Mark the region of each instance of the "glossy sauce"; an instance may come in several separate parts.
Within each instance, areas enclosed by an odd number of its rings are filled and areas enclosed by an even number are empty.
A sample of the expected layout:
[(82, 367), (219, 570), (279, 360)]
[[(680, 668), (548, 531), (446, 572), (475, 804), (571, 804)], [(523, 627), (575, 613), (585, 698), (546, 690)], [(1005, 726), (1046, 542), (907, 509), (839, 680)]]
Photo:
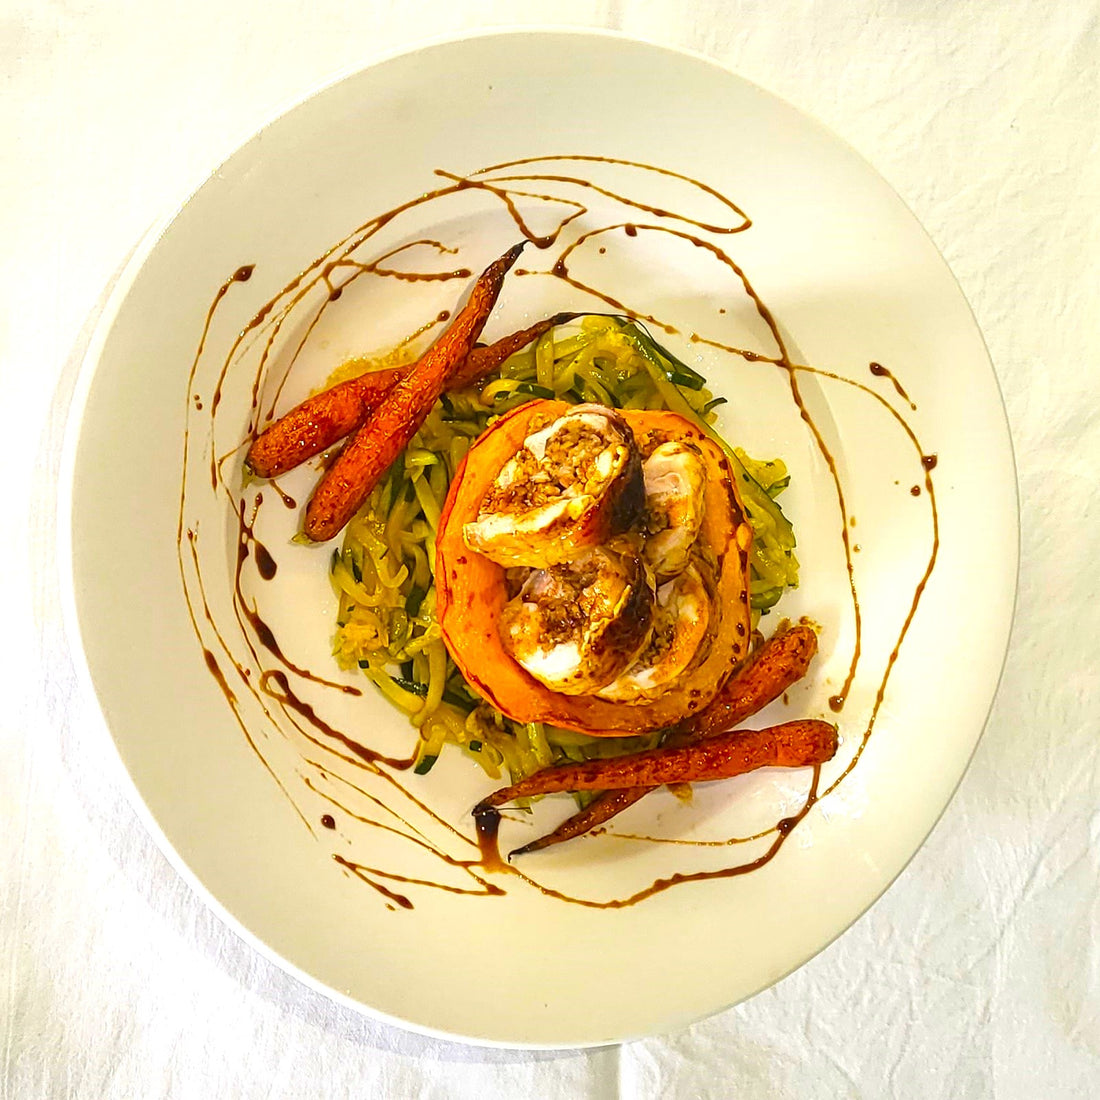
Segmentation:
[[(622, 909), (638, 903), (680, 884), (736, 877), (750, 873), (767, 865), (778, 854), (786, 840), (818, 800), (818, 788), (821, 770), (820, 764), (812, 768), (812, 778), (808, 794), (802, 806), (795, 815), (779, 820), (774, 828), (758, 835), (762, 837), (775, 833), (775, 838), (763, 854), (752, 860), (717, 869), (678, 873), (656, 880), (646, 887), (626, 897), (601, 900), (576, 897), (545, 885), (512, 865), (501, 863), (496, 841), (496, 832), (499, 825), (499, 811), (491, 810), (477, 819), (479, 839), (483, 834), (492, 841), (482, 845), (483, 857), (486, 866), (503, 866), (547, 897), (593, 909)], [(736, 838), (733, 844), (749, 838)]]
[[(303, 774), (305, 788), (355, 821), (396, 834), (471, 878), (469, 889), (425, 878), (407, 877), (334, 853), (331, 858), (348, 874), (374, 888), (394, 910), (413, 908), (413, 900), (393, 883), (491, 897), (505, 892), (484, 877), (487, 873), (516, 876), (548, 896), (594, 908), (623, 908), (681, 883), (748, 874), (771, 861), (816, 802), (831, 793), (855, 767), (871, 735), (893, 668), (937, 558), (940, 531), (931, 474), (938, 456), (923, 451), (910, 424), (884, 396), (853, 379), (791, 361), (777, 322), (739, 264), (713, 242), (665, 223), (666, 218), (717, 235), (747, 231), (752, 222), (735, 204), (704, 184), (668, 170), (613, 158), (575, 156), (524, 159), (493, 166), (464, 177), (440, 171), (447, 183), (366, 222), (333, 246), (262, 306), (232, 342), (207, 403), (193, 389), (216, 311), (232, 287), (250, 280), (254, 267), (242, 266), (219, 288), (210, 304), (188, 380), (188, 426), (183, 439), (183, 466), (177, 534), (181, 580), (206, 667), (230, 706), (248, 742), (315, 836), (313, 826), (252, 736), (240, 711), (240, 692), (250, 696), (274, 724), (282, 716), (306, 742), (388, 784), (395, 800), (437, 823), (453, 841), (477, 850), (466, 859), (453, 856), (412, 826), (395, 805), (327, 769), (322, 763), (302, 757), (329, 785), (325, 790)], [(609, 197), (659, 220), (653, 224), (632, 220), (585, 230), (565, 246), (547, 272), (515, 272), (550, 275), (620, 312), (675, 334), (672, 323), (631, 307), (606, 288), (585, 285), (570, 274), (569, 257), (585, 242), (620, 229), (628, 238), (652, 232), (672, 235), (711, 255), (731, 271), (769, 330), (775, 347), (771, 354), (724, 344), (693, 332), (688, 338), (749, 362), (771, 365), (785, 373), (791, 398), (830, 474), (838, 512), (838, 535), (843, 547), (855, 630), (852, 653), (843, 686), (827, 700), (833, 712), (843, 709), (861, 660), (862, 618), (848, 531), (856, 522), (849, 514), (838, 466), (802, 395), (798, 378), (805, 372), (856, 388), (884, 407), (911, 441), (924, 474), (924, 490), (931, 512), (933, 537), (928, 562), (888, 660), (866, 725), (852, 760), (822, 793), (820, 767), (813, 768), (809, 790), (799, 812), (752, 836), (719, 841), (670, 841), (692, 845), (719, 846), (775, 837), (759, 857), (716, 870), (675, 873), (627, 897), (601, 901), (570, 896), (550, 888), (501, 858), (497, 841), (500, 818), (496, 812), (477, 817), (474, 838), (441, 819), (413, 792), (410, 779), (401, 778), (417, 757), (385, 755), (330, 724), (300, 695), (291, 678), (342, 693), (359, 695), (360, 689), (322, 677), (292, 662), (242, 587), (243, 570), (250, 561), (260, 579), (269, 583), (278, 576), (278, 560), (254, 534), (264, 495), (256, 493), (250, 510), (223, 473), (243, 448), (210, 460), (210, 488), (225, 495), (237, 520), (237, 560), (233, 583), (233, 614), (252, 661), (236, 660), (223, 628), (212, 616), (202, 580), (196, 528), (184, 522), (189, 493), (188, 462), (192, 418), (204, 412), (203, 431), (211, 434), (227, 378), (245, 342), (262, 341), (258, 366), (254, 370), (247, 444), (271, 418), (295, 362), (326, 309), (340, 302), (346, 285), (366, 275), (412, 282), (466, 280), (473, 274), (464, 265), (438, 271), (407, 271), (389, 263), (402, 252), (424, 247), (443, 257), (457, 251), (426, 237), (395, 248), (366, 263), (352, 255), (401, 213), (462, 191), (477, 190), (497, 198), (518, 232), (541, 249), (552, 248), (566, 228), (588, 212), (583, 202), (523, 190), (524, 199), (563, 206), (563, 216), (554, 231), (536, 235), (526, 223), (508, 181), (565, 183)], [(585, 178), (551, 172), (501, 173), (521, 166), (564, 162), (625, 165), (681, 180), (718, 201), (733, 217), (728, 225), (716, 225), (630, 199)], [(278, 334), (313, 290), (326, 292), (297, 345), (270, 386), (274, 396), (261, 404), (260, 394)], [(377, 803), (392, 819), (392, 824), (354, 812), (345, 797)], [(916, 409), (892, 371), (872, 362), (871, 375), (891, 381), (897, 396)], [(450, 318), (444, 309), (409, 339)], [(324, 830), (335, 830), (335, 818), (328, 812), (319, 819)], [(275, 485), (284, 506), (296, 508), (296, 501)], [(237, 674), (231, 686), (223, 662)]]
[[(260, 615), (255, 605), (249, 605), (242, 588), (243, 567), (251, 555), (255, 559), (258, 575), (265, 580), (273, 579), (277, 571), (277, 563), (271, 554), (257, 539), (254, 532), (257, 517), (264, 499), (261, 492), (256, 494), (250, 516), (246, 517), (246, 504), (242, 498), (238, 510), (238, 551), (234, 582), (234, 606), (239, 624), (244, 632), (246, 620), (251, 629), (252, 634), (261, 645), (276, 657), (285, 668), (306, 680), (352, 695), (361, 696), (362, 690), (352, 685), (336, 683), (297, 665), (285, 655), (273, 632)], [(258, 658), (256, 651), (249, 642), (253, 658)]]
[(292, 510), (297, 507), (297, 501), (282, 489), (282, 488), (274, 478), (267, 482), (277, 493), (285, 507)]
[(888, 368), (877, 362), (870, 362), (870, 373), (877, 377), (883, 377), (889, 379), (898, 395), (901, 399), (907, 403), (912, 411), (917, 411), (917, 406), (910, 398), (908, 394), (894, 374)]

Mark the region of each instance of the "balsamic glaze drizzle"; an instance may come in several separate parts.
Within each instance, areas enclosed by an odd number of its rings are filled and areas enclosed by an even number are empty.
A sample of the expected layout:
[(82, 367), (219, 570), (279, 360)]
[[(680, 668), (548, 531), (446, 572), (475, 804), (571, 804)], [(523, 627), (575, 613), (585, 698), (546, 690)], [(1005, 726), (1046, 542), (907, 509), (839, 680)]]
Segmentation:
[[(505, 873), (558, 900), (595, 908), (623, 908), (681, 883), (748, 874), (771, 861), (814, 804), (835, 790), (857, 764), (871, 736), (894, 667), (939, 553), (939, 520), (932, 475), (938, 456), (925, 451), (908, 421), (890, 400), (869, 386), (839, 374), (792, 361), (774, 317), (744, 271), (721, 247), (689, 230), (728, 236), (746, 231), (753, 223), (738, 206), (709, 186), (669, 170), (615, 158), (577, 155), (524, 158), (488, 167), (464, 176), (437, 169), (444, 184), (363, 223), (317, 258), (256, 311), (231, 342), (208, 396), (196, 391), (195, 383), (219, 305), (234, 286), (250, 281), (253, 265), (241, 266), (217, 289), (206, 315), (188, 377), (177, 536), (179, 570), (188, 612), (207, 669), (223, 694), (246, 741), (315, 838), (314, 820), (329, 832), (337, 827), (333, 813), (305, 812), (271, 760), (271, 730), (293, 746), (299, 763), (313, 770), (315, 777), (297, 770), (313, 807), (320, 801), (352, 821), (387, 834), (464, 876), (470, 884), (407, 876), (333, 852), (332, 858), (343, 871), (377, 890), (389, 908), (411, 909), (414, 901), (392, 883), (487, 898), (505, 893), (485, 876)], [(933, 529), (929, 557), (887, 662), (861, 737), (847, 766), (820, 792), (821, 768), (817, 766), (799, 811), (750, 836), (713, 841), (671, 840), (665, 843), (718, 847), (772, 838), (763, 854), (732, 866), (671, 874), (626, 897), (600, 900), (569, 896), (502, 860), (497, 845), (498, 814), (480, 816), (472, 838), (430, 808), (411, 788), (415, 780), (402, 778), (416, 758), (384, 754), (330, 724), (302, 694), (301, 683), (356, 696), (361, 689), (323, 677), (291, 660), (241, 583), (248, 563), (262, 582), (274, 582), (280, 566), (274, 554), (256, 538), (256, 523), (265, 497), (233, 488), (225, 471), (244, 445), (217, 456), (213, 443), (215, 421), (231, 374), (244, 369), (243, 356), (258, 346), (245, 445), (272, 419), (294, 366), (327, 309), (341, 300), (348, 285), (363, 277), (442, 282), (470, 279), (471, 269), (455, 264), (433, 271), (410, 271), (393, 264), (402, 254), (425, 248), (444, 260), (458, 250), (432, 238), (419, 238), (364, 261), (354, 255), (403, 213), (461, 192), (476, 191), (497, 201), (517, 231), (542, 250), (551, 249), (589, 209), (584, 202), (543, 192), (547, 185), (561, 185), (606, 197), (657, 221), (628, 220), (575, 232), (547, 271), (517, 273), (549, 275), (621, 312), (673, 334), (678, 331), (666, 320), (633, 307), (604, 288), (586, 284), (570, 273), (569, 260), (585, 242), (619, 231), (631, 238), (647, 232), (671, 235), (707, 253), (729, 269), (769, 331), (775, 347), (769, 353), (729, 345), (694, 332), (688, 338), (748, 362), (784, 371), (792, 400), (828, 470), (836, 502), (855, 630), (852, 653), (843, 686), (827, 701), (834, 712), (843, 708), (861, 664), (862, 617), (848, 529), (853, 526), (838, 465), (803, 398), (798, 379), (805, 374), (854, 388), (883, 408), (910, 441), (921, 469)], [(230, 642), (230, 627), (212, 614), (199, 549), (200, 521), (190, 518), (191, 504), (201, 492), (192, 471), (191, 432), (197, 426), (208, 443), (210, 488), (216, 498), (223, 494), (236, 521), (236, 562), (232, 577), (233, 638), (242, 640), (245, 652)], [(719, 225), (634, 199), (588, 179), (552, 170), (569, 163), (618, 165), (680, 181), (716, 202), (731, 219)], [(563, 207), (562, 217), (550, 233), (535, 234), (520, 209), (523, 201)], [(268, 370), (281, 332), (302, 307), (314, 310), (292, 349)], [(871, 362), (871, 375), (890, 380), (898, 397), (914, 411), (916, 406), (889, 368)], [(256, 704), (266, 724), (262, 740), (253, 735), (241, 707)], [(446, 309), (407, 338), (408, 342), (449, 318)], [(352, 803), (375, 805), (389, 820), (356, 811)], [(363, 775), (359, 784), (334, 770), (338, 762)], [(286, 508), (297, 508), (296, 500), (270, 482)], [(297, 742), (321, 751), (323, 759), (312, 759)], [(610, 832), (624, 839), (655, 841), (659, 838)], [(382, 795), (367, 790), (366, 781), (382, 783)], [(550, 170), (510, 171), (531, 165), (549, 166)], [(451, 855), (447, 845), (457, 845), (466, 855)], [(413, 815), (424, 818), (424, 829), (408, 820)]]

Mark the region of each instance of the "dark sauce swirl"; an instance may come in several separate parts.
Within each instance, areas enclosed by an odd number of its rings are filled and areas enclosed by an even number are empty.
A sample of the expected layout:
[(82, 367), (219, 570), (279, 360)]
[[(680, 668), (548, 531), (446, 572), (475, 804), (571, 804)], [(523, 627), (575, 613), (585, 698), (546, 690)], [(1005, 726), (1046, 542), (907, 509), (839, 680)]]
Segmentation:
[[(334, 836), (336, 809), (345, 823), (372, 829), (435, 860), (439, 877), (406, 875), (363, 855), (331, 854), (342, 871), (372, 888), (390, 909), (412, 909), (414, 887), (473, 897), (497, 897), (505, 891), (486, 876), (512, 875), (550, 898), (594, 908), (624, 908), (679, 884), (747, 875), (772, 861), (815, 804), (836, 789), (856, 766), (872, 734), (892, 671), (938, 557), (939, 525), (932, 475), (938, 456), (923, 449), (910, 423), (888, 398), (861, 381), (793, 361), (775, 318), (739, 264), (710, 237), (729, 237), (748, 230), (752, 221), (730, 200), (698, 180), (664, 169), (615, 158), (578, 155), (526, 158), (492, 166), (464, 176), (438, 170), (444, 184), (368, 220), (320, 255), (255, 312), (233, 337), (206, 393), (195, 386), (217, 311), (232, 288), (250, 281), (255, 267), (242, 265), (218, 288), (207, 312), (188, 379), (177, 536), (180, 581), (205, 666), (228, 704), (246, 741), (315, 837), (314, 822)], [(765, 350), (733, 346), (696, 332), (687, 338), (742, 361), (782, 372), (794, 406), (828, 472), (837, 511), (837, 534), (843, 549), (854, 637), (843, 684), (827, 700), (835, 713), (845, 706), (862, 661), (862, 617), (849, 531), (854, 525), (838, 465), (802, 394), (800, 379), (811, 376), (857, 390), (886, 411), (913, 449), (932, 521), (928, 559), (875, 690), (874, 703), (855, 741), (855, 752), (821, 791), (822, 768), (815, 767), (800, 809), (752, 836), (670, 842), (710, 847), (766, 841), (759, 855), (725, 867), (672, 873), (627, 896), (602, 900), (566, 895), (502, 859), (498, 847), (499, 814), (479, 816), (473, 835), (437, 814), (419, 795), (421, 779), (407, 774), (417, 754), (385, 752), (331, 722), (305, 690), (359, 696), (360, 688), (320, 675), (291, 657), (246, 591), (252, 577), (270, 588), (280, 575), (277, 554), (256, 536), (264, 493), (235, 485), (242, 448), (271, 420), (300, 355), (328, 310), (344, 303), (348, 286), (363, 278), (444, 283), (469, 280), (473, 268), (457, 263), (457, 248), (424, 236), (367, 256), (381, 231), (403, 215), (466, 191), (485, 195), (497, 202), (511, 228), (543, 251), (561, 247), (546, 271), (517, 273), (547, 275), (614, 310), (675, 334), (672, 323), (628, 302), (613, 288), (586, 284), (571, 271), (570, 262), (584, 244), (595, 240), (602, 255), (618, 240), (656, 233), (677, 238), (725, 266), (762, 320), (774, 346)], [(236, 526), (236, 560), (231, 579), (232, 620), (213, 613), (204, 577), (213, 566), (203, 560), (197, 515), (204, 479), (197, 479), (190, 441), (195, 429), (209, 452), (207, 493), (223, 501)], [(675, 181), (721, 212), (725, 221), (708, 220), (624, 195), (568, 167), (612, 165)], [(251, 397), (244, 442), (219, 455), (212, 442), (226, 387), (251, 370)], [(588, 194), (612, 200), (631, 212), (627, 219), (581, 230), (573, 226), (589, 213)], [(524, 212), (529, 205), (560, 212), (555, 227), (536, 233)], [(873, 361), (871, 375), (888, 381), (910, 411), (917, 408), (890, 369)], [(425, 252), (441, 261), (436, 270), (411, 270), (402, 262)], [(409, 342), (449, 318), (444, 309), (406, 338)], [(287, 510), (297, 508), (295, 498), (269, 482)], [(282, 743), (289, 755), (275, 764), (273, 745)], [(659, 838), (608, 832), (624, 839), (653, 842)], [(575, 197), (549, 193), (565, 186)]]

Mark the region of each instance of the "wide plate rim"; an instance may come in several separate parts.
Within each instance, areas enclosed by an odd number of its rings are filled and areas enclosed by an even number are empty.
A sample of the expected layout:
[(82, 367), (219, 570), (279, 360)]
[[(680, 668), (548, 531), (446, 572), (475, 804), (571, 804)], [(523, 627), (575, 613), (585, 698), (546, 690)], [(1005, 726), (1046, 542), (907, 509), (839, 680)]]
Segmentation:
[(270, 127), (333, 87), (390, 61), (471, 41), (517, 37), (571, 36), (603, 38), (675, 55), (707, 66), (782, 103), (847, 150), (888, 189), (932, 247), (940, 265), (969, 314), (970, 325), (981, 343), (985, 364), (999, 401), (999, 426), (1003, 428), (1011, 479), (1015, 541), (1011, 549), (1011, 598), (999, 668), (982, 722), (954, 787), (930, 823), (919, 844), (874, 898), (843, 928), (772, 981), (728, 1003), (693, 1017), (698, 1021), (746, 1001), (803, 966), (858, 922), (886, 893), (927, 841), (948, 808), (970, 767), (989, 720), (1007, 662), (1018, 596), (1020, 522), (1018, 473), (1004, 396), (987, 344), (972, 307), (938, 245), (899, 192), (866, 157), (811, 112), (747, 78), (716, 59), (686, 47), (661, 43), (613, 29), (547, 25), (503, 27), (428, 37), (377, 55), (366, 63), (341, 70), (276, 108), (182, 195), (145, 233), (116, 279), (96, 321), (78, 371), (64, 431), (57, 500), (57, 560), (63, 623), (80, 689), (93, 701), (130, 805), (174, 870), (233, 933), (281, 970), (322, 995), (370, 1018), (432, 1038), (498, 1049), (558, 1050), (601, 1047), (653, 1035), (652, 1030), (606, 1038), (580, 1037), (551, 1042), (505, 1040), (448, 1031), (396, 1016), (349, 996), (297, 966), (253, 932), (213, 894), (179, 854), (162, 829), (125, 762), (104, 710), (88, 661), (74, 583), (75, 547), (73, 541), (74, 484), (87, 400), (120, 311), (148, 259), (185, 207), (244, 147), (260, 138)]

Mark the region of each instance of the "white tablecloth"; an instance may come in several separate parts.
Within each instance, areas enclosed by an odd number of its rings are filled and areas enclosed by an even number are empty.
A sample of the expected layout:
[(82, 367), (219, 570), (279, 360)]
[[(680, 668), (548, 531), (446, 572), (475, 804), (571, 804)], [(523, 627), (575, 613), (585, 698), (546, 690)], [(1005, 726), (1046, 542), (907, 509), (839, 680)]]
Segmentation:
[[(1100, 513), (1097, 490), (1100, 459), (1100, 0), (1028, 5), (1007, 0), (773, 0), (641, 0), (442, 3), (168, 0), (7, 0), (0, 9), (0, 240), (0, 406), (6, 518), (0, 548), (0, 1092), (13, 1097), (409, 1096), (484, 1097), (1082, 1097), (1100, 1095)], [(63, 427), (80, 351), (105, 288), (141, 233), (261, 122), (333, 75), (432, 33), (547, 21), (607, 27), (701, 51), (817, 115), (864, 154), (899, 189), (945, 254), (978, 316), (1002, 384), (1017, 452), (1022, 510), (1022, 565), (1015, 631), (1000, 692), (970, 772), (929, 842), (883, 899), (839, 941), (774, 989), (681, 1033), (584, 1053), (495, 1052), (417, 1037), (336, 1006), (283, 974), (224, 929), (175, 874), (131, 812), (95, 706), (77, 690), (60, 618), (53, 509)], [(966, 607), (943, 626), (945, 645), (968, 646)]]

